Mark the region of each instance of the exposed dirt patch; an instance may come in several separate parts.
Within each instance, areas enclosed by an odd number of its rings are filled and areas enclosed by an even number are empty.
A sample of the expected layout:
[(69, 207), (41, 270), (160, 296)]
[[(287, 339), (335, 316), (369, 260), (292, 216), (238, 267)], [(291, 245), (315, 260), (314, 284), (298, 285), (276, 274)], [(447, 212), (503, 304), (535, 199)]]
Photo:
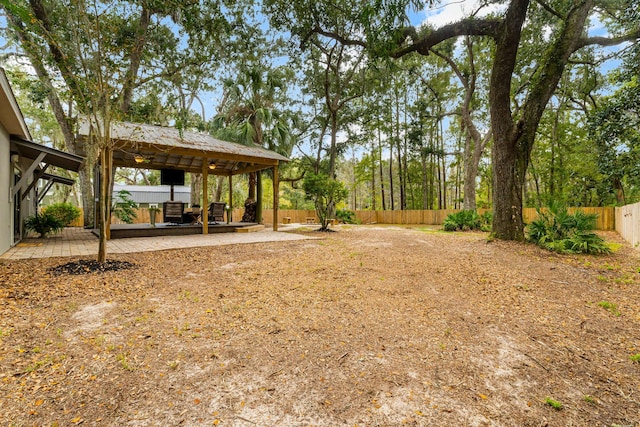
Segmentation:
[[(640, 365), (629, 358), (640, 351), (640, 265), (637, 253), (625, 244), (612, 256), (559, 256), (528, 245), (506, 242), (487, 243), (485, 234), (449, 234), (403, 227), (344, 227), (321, 240), (210, 247), (113, 256), (115, 261), (134, 263), (136, 268), (87, 274), (55, 273), (51, 269), (78, 258), (0, 262), (0, 425), (151, 425), (414, 426), (449, 425), (490, 426), (638, 425), (640, 421)], [(548, 396), (563, 404), (559, 411), (544, 402)], [(604, 237), (622, 243), (614, 233)]]

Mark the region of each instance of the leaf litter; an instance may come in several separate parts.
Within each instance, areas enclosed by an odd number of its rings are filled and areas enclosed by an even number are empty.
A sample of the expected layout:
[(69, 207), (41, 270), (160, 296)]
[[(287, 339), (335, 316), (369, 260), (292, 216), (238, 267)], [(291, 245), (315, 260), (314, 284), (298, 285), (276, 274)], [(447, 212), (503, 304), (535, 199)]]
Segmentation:
[[(65, 258), (2, 262), (0, 270), (0, 424), (33, 425), (279, 425), (349, 426), (392, 425), (632, 425), (640, 423), (640, 375), (630, 356), (640, 352), (640, 287), (637, 253), (611, 232), (604, 237), (623, 244), (620, 250), (608, 257), (562, 256), (514, 242), (486, 242), (486, 235), (427, 233), (409, 227), (344, 227), (320, 241), (279, 242), (116, 255), (112, 261), (123, 268), (104, 270), (85, 265), (86, 260)], [(619, 317), (597, 305), (602, 300), (618, 305)], [(563, 403), (559, 412), (544, 403), (548, 395)]]

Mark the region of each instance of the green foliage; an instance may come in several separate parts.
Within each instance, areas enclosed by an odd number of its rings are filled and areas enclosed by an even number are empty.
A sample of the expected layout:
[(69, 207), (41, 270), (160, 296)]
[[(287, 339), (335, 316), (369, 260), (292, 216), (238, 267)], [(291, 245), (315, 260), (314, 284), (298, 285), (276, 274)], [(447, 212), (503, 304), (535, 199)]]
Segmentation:
[(621, 314), (617, 307), (617, 305), (608, 301), (600, 301), (599, 303), (598, 301), (598, 306), (604, 308), (615, 316), (620, 316)]
[(443, 224), (445, 231), (457, 231), (459, 230), (463, 231), (476, 230), (489, 231), (491, 226), (492, 216), (491, 212), (486, 212), (480, 216), (475, 210), (461, 210), (461, 211), (448, 215)]
[(562, 403), (550, 397), (546, 397), (545, 400), (545, 404), (546, 404), (556, 410), (561, 410), (563, 407)]
[(340, 209), (336, 211), (336, 218), (341, 222), (347, 224), (357, 224), (360, 222), (359, 221), (356, 217), (356, 216), (355, 212), (347, 209)]
[(631, 361), (636, 363), (640, 363), (640, 353), (638, 353), (631, 356), (630, 355), (630, 359)]
[(595, 110), (590, 116), (589, 128), (591, 137), (596, 143), (596, 149), (599, 172), (606, 178), (601, 181), (599, 189), (603, 198), (608, 194), (615, 194), (617, 203), (625, 203), (631, 194), (640, 187), (640, 171), (637, 166), (640, 161), (640, 133), (637, 129), (640, 125), (640, 115), (637, 106), (640, 101), (640, 82), (637, 76), (634, 76), (627, 81), (623, 82), (622, 87)]
[(70, 225), (74, 221), (79, 218), (81, 213), (80, 209), (76, 207), (70, 203), (57, 203), (49, 206), (43, 209), (43, 211), (53, 216), (59, 220), (65, 227)]
[(121, 190), (117, 192), (112, 208), (112, 213), (119, 219), (127, 224), (131, 224), (137, 216), (135, 209), (136, 209), (137, 205), (131, 198), (131, 193), (125, 190)]
[(303, 185), (307, 198), (314, 201), (315, 209), (321, 225), (321, 230), (327, 230), (330, 219), (334, 216), (336, 204), (345, 199), (348, 194), (346, 189), (343, 183), (334, 179), (328, 178), (330, 177), (322, 173), (318, 174), (308, 174), (303, 181)]
[(25, 220), (25, 228), (28, 230), (37, 232), (41, 238), (46, 237), (47, 234), (52, 233), (56, 233), (60, 231), (65, 227), (62, 221), (52, 214), (44, 211), (30, 217)]
[(573, 214), (569, 214), (566, 207), (557, 203), (552, 203), (546, 210), (538, 209), (538, 218), (527, 226), (527, 240), (549, 250), (560, 253), (607, 254), (611, 252), (604, 240), (591, 231), (595, 228), (596, 214), (586, 214), (581, 211), (577, 211)]

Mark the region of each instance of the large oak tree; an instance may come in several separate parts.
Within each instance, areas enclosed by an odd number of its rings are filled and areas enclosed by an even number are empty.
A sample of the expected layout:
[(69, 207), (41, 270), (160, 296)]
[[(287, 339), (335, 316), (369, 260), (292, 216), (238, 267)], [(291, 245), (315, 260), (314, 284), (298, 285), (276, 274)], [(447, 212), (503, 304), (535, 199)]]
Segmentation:
[[(624, 10), (634, 7), (631, 1), (610, 2), (597, 0), (550, 1), (512, 0), (504, 3), (504, 11), (498, 15), (485, 18), (467, 18), (432, 30), (408, 25), (407, 9), (422, 7), (422, 2), (413, 0), (363, 1), (357, 6), (350, 2), (327, 0), (322, 1), (310, 0), (298, 1), (266, 0), (266, 4), (275, 24), (289, 29), (301, 39), (303, 48), (307, 39), (315, 34), (337, 40), (346, 45), (366, 47), (373, 55), (398, 58), (411, 54), (428, 55), (434, 47), (447, 40), (464, 36), (488, 37), (494, 42), (494, 50), (489, 87), (489, 106), (494, 144), (492, 154), (494, 188), (493, 199), (494, 218), (493, 233), (497, 238), (512, 240), (524, 239), (523, 204), (523, 188), (537, 129), (544, 111), (573, 55), (581, 49), (591, 45), (611, 46), (640, 38), (640, 30), (637, 21), (619, 19)], [(524, 42), (523, 31), (533, 15), (538, 21), (541, 15), (547, 20), (546, 33), (538, 35), (542, 54), (523, 64), (523, 57), (519, 54)], [(532, 71), (525, 88), (514, 98), (513, 79), (515, 71), (528, 66)], [(590, 26), (599, 19), (611, 23), (609, 36), (589, 36)], [(345, 16), (350, 22), (359, 23), (358, 31), (344, 32), (345, 25), (337, 26), (336, 22), (344, 22)]]

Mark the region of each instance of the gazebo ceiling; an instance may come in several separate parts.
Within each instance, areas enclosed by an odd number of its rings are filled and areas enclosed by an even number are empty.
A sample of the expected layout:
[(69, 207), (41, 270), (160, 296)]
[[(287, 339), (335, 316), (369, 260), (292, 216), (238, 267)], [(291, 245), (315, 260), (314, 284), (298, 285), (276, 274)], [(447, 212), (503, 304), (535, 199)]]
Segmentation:
[[(179, 130), (174, 128), (124, 122), (112, 123), (111, 137), (113, 142), (113, 165), (119, 167), (154, 169), (174, 168), (200, 174), (207, 165), (216, 165), (208, 170), (208, 174), (230, 176), (270, 168), (277, 165), (281, 161), (289, 161), (286, 157), (258, 146), (250, 146), (218, 140), (207, 134)], [(83, 122), (79, 130), (79, 136), (85, 138), (89, 136), (89, 123)]]

